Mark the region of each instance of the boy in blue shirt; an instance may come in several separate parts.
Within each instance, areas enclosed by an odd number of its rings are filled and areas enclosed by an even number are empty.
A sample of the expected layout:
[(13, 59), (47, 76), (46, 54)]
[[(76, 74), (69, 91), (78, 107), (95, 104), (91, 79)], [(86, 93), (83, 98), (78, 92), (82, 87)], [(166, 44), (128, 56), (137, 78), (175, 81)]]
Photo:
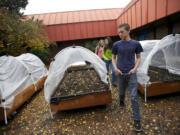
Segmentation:
[[(121, 40), (118, 41), (114, 43), (112, 50), (112, 62), (115, 69), (116, 74), (118, 74), (118, 86), (120, 101), (120, 107), (121, 107), (125, 106), (124, 102), (125, 96), (125, 91), (128, 86), (129, 92), (130, 90), (130, 95), (132, 107), (134, 122), (134, 127), (136, 131), (141, 131), (140, 115), (138, 99), (137, 90), (138, 85), (137, 80), (136, 72), (138, 67), (140, 63), (141, 58), (141, 54), (140, 54), (143, 50), (139, 42), (131, 39), (130, 36), (130, 28), (129, 24), (120, 24), (118, 28), (118, 33)], [(117, 56), (117, 65), (116, 62), (116, 54)], [(136, 57), (136, 62), (135, 59), (135, 55)]]

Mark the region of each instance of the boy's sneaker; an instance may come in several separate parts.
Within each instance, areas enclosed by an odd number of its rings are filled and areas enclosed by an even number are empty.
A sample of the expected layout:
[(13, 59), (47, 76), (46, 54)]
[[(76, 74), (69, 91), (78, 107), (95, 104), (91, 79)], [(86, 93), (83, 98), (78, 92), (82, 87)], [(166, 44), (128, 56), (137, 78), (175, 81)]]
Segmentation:
[(141, 125), (140, 120), (134, 120), (134, 126), (135, 130), (139, 132), (143, 130), (142, 129)]
[(125, 107), (125, 105), (124, 101), (120, 101), (120, 106), (121, 108)]

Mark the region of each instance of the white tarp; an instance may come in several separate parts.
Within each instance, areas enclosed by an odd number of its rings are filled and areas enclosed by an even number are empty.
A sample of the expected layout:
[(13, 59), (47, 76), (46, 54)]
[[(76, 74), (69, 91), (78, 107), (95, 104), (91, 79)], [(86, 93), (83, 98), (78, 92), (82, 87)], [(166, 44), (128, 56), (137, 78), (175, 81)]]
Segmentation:
[(32, 54), (26, 53), (28, 54), (23, 54), (17, 57), (9, 56), (4, 56), (0, 57), (0, 100), (4, 99), (6, 101), (2, 103), (1, 102), (0, 106), (8, 108), (11, 108), (12, 106), (14, 97), (20, 92), (27, 87), (32, 84), (34, 84), (41, 78), (47, 75), (47, 70), (45, 66), (41, 60), (36, 56)]
[(49, 70), (48, 78), (46, 80), (44, 88), (45, 100), (46, 98), (47, 102), (50, 102), (51, 97), (54, 92), (56, 89), (60, 81), (63, 79), (66, 69), (75, 63), (79, 62), (83, 64), (86, 61), (92, 64), (92, 66), (96, 71), (104, 83), (108, 84), (108, 80), (107, 82), (108, 77), (106, 68), (105, 64), (96, 54), (89, 50), (83, 47), (77, 46), (73, 47), (72, 45), (72, 47), (68, 47), (59, 52), (55, 57), (53, 62), (51, 62)]
[(159, 44), (157, 43), (161, 40), (145, 40), (143, 41), (139, 41), (143, 49), (143, 52), (141, 54), (141, 60), (142, 62), (139, 64), (143, 64), (143, 61), (145, 61), (145, 60), (149, 54), (156, 44)]
[(150, 79), (148, 75), (148, 70), (150, 65), (153, 66), (166, 69), (171, 73), (180, 75), (180, 34), (176, 34), (174, 37), (172, 34), (165, 37), (159, 41), (140, 41), (144, 50), (144, 52), (142, 52), (142, 59), (140, 65), (138, 69), (138, 80), (141, 84), (145, 84), (148, 83), (149, 79)]
[(137, 75), (138, 81), (142, 83), (143, 84), (147, 83), (149, 80), (150, 79), (148, 75), (147, 74), (142, 72), (144, 67), (143, 65), (146, 60), (147, 57), (152, 50), (155, 46), (156, 45), (157, 45), (160, 40), (142, 40), (144, 41), (139, 41), (143, 49), (143, 52), (141, 54), (141, 62), (137, 70)]

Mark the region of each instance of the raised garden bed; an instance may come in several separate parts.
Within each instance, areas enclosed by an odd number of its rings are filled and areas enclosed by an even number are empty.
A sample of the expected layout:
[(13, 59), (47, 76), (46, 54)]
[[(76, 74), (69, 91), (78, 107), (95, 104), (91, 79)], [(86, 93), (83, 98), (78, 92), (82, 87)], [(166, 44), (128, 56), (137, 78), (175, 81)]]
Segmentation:
[(102, 82), (96, 71), (92, 67), (88, 66), (83, 66), (85, 67), (76, 67), (70, 68), (67, 70), (63, 79), (59, 84), (55, 92), (51, 98), (51, 109), (52, 111), (65, 110), (80, 108), (85, 107), (100, 105), (108, 103), (110, 103), (112, 99), (111, 98), (111, 92), (109, 89), (109, 85), (106, 84)]
[(169, 73), (169, 71), (165, 69), (163, 69), (156, 67), (150, 66), (148, 72), (149, 77), (150, 75), (150, 82), (154, 82), (161, 81), (165, 82), (166, 80), (166, 82), (169, 81), (175, 81), (179, 80), (180, 82), (180, 75)]
[[(35, 88), (33, 84), (30, 85), (26, 88), (24, 89), (20, 92), (14, 97), (14, 101), (12, 107), (12, 108), (8, 109), (10, 108), (6, 108), (6, 112), (7, 116), (8, 117), (22, 105), (29, 99), (30, 99), (32, 95), (36, 92)], [(37, 81), (35, 85), (38, 91), (42, 89), (40, 88), (42, 88), (47, 77), (46, 75), (45, 77), (43, 77)], [(4, 120), (4, 108), (0, 107), (0, 121), (3, 120)]]
[(145, 87), (139, 83), (138, 84), (138, 88), (140, 92), (140, 93), (144, 94), (148, 97), (149, 96), (154, 96), (166, 94), (177, 92), (179, 92), (180, 90), (180, 76), (175, 74), (169, 73), (168, 70), (150, 66), (148, 72), (149, 77), (150, 75), (150, 82), (151, 82), (148, 86), (147, 84), (147, 88), (145, 91)]
[(108, 90), (108, 85), (104, 84), (100, 79), (96, 72), (93, 68), (85, 68), (82, 70), (68, 70), (62, 82), (58, 87), (54, 95), (54, 97), (60, 97), (75, 96), (83, 94), (93, 93), (94, 92), (98, 92), (106, 90)]

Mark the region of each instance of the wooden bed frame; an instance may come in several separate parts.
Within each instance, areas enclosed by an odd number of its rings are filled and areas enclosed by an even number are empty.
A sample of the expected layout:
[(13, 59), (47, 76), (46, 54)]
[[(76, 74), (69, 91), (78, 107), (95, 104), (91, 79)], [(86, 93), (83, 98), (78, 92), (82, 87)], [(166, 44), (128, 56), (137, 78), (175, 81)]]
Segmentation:
[[(80, 108), (91, 107), (100, 105), (104, 105), (112, 102), (112, 97), (110, 88), (106, 91), (99, 92), (97, 93), (92, 93), (87, 95), (83, 95), (72, 99), (62, 100), (61, 102), (60, 100), (58, 104), (54, 104), (50, 103), (50, 108), (51, 112), (55, 113), (59, 111), (68, 110), (76, 109)], [(82, 65), (78, 66), (72, 66), (67, 69), (69, 70), (73, 70), (82, 69), (86, 67), (86, 65)]]
[[(46, 75), (45, 77), (43, 77), (39, 80), (38, 81), (35, 85), (37, 89), (36, 91), (34, 85), (35, 84), (32, 84), (20, 92), (15, 96), (13, 104), (11, 109), (6, 108), (6, 113), (7, 117), (9, 116), (24, 103), (37, 91), (41, 89), (44, 84), (45, 81), (47, 77)], [(0, 121), (3, 120), (4, 120), (4, 108), (2, 107), (0, 107)]]
[(78, 97), (73, 99), (67, 100), (59, 101), (59, 104), (55, 105), (56, 104), (50, 104), (51, 111), (54, 112), (65, 110), (70, 110), (80, 108), (91, 107), (101, 105), (107, 104), (112, 102), (111, 90), (106, 91), (97, 93), (95, 93), (91, 94)]
[[(180, 81), (176, 81), (166, 82), (156, 81), (158, 82), (153, 82), (149, 85), (146, 88), (139, 83), (138, 84), (138, 89), (140, 93), (145, 95), (145, 98), (148, 97), (161, 95), (173, 93), (178, 92), (180, 92)], [(146, 102), (146, 99), (145, 100)]]

